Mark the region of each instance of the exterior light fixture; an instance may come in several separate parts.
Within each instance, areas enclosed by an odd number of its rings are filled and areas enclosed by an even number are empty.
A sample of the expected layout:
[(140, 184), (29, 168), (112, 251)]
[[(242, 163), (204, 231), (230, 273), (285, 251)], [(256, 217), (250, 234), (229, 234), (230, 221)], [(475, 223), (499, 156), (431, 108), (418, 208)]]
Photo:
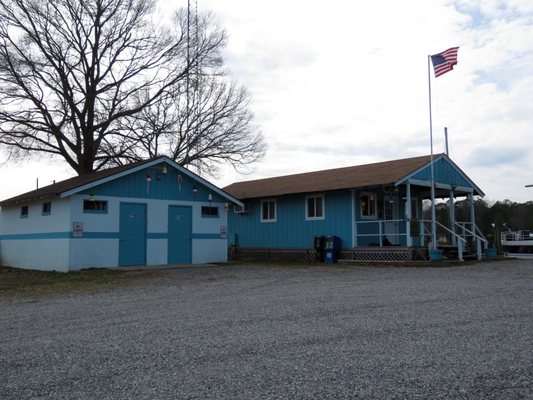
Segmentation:
[(165, 174), (167, 174), (168, 170), (166, 166), (167, 165), (163, 165), (162, 169), (162, 173)]

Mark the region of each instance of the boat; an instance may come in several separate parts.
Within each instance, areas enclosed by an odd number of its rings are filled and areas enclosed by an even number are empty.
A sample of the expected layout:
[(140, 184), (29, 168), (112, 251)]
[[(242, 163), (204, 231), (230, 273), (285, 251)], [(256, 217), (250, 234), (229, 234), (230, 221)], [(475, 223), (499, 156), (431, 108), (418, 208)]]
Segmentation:
[(501, 233), (501, 243), (503, 252), (506, 257), (533, 259), (533, 232), (528, 230), (521, 230), (519, 231), (507, 231)]

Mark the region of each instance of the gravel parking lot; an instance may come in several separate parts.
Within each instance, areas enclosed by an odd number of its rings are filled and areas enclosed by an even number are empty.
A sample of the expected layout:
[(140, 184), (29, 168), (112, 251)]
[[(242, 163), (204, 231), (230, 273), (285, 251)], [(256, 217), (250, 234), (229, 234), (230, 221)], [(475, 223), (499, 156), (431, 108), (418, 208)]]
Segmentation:
[(494, 261), (458, 267), (437, 268), (340, 266), (279, 267), (266, 265), (237, 265), (185, 268), (154, 272), (133, 284), (101, 291), (0, 298), (0, 399), (429, 399), (533, 399), (533, 261)]

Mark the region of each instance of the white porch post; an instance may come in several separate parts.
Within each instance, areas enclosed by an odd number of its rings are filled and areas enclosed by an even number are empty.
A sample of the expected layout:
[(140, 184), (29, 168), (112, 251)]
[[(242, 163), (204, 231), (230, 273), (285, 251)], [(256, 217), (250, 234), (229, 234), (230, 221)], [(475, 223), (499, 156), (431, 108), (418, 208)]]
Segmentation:
[[(454, 234), (455, 232), (455, 221), (456, 223), (455, 216), (455, 205), (454, 194), (453, 190), (451, 190), (449, 200), (450, 198), (449, 207), (451, 230)], [(457, 243), (457, 240), (455, 236), (455, 235), (452, 234), (452, 244), (454, 247)]]
[(356, 216), (358, 215), (356, 209), (356, 189), (352, 190), (352, 247), (357, 247), (358, 243), (357, 236), (357, 227)]
[(474, 234), (475, 232), (475, 214), (474, 201), (474, 197), (473, 193), (470, 193), (469, 196), (470, 213), (471, 225), (471, 229)]
[[(471, 192), (469, 197), (470, 199), (470, 208), (471, 226), (471, 230), (474, 235), (476, 235), (475, 213), (474, 200), (474, 194), (475, 193)], [(476, 245), (476, 253), (478, 261), (480, 261), (482, 257), (481, 243), (479, 238), (473, 236), (472, 240), (475, 241)]]
[(407, 182), (406, 187), (406, 214), (407, 218), (406, 227), (406, 244), (408, 247), (412, 247), (411, 226), (412, 217), (411, 202), (411, 186), (409, 182)]

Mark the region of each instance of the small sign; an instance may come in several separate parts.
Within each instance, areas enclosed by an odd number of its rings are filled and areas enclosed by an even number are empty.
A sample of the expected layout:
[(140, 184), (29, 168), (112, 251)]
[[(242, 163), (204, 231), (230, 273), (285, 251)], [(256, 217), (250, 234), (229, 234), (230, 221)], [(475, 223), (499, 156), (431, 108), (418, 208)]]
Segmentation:
[(220, 229), (220, 235), (221, 239), (227, 239), (227, 227), (225, 226), (221, 226)]
[(78, 238), (83, 237), (83, 222), (79, 221), (75, 221), (74, 223), (73, 221), (73, 231), (72, 229), (73, 236), (74, 238)]

